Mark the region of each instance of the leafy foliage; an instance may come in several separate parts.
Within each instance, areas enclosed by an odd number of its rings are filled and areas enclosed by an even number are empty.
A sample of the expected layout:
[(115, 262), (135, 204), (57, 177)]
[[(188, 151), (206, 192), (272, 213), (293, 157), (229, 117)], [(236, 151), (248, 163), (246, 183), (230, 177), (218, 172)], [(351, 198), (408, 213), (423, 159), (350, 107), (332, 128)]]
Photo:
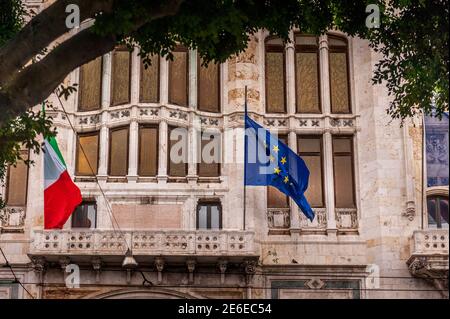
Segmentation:
[(449, 88), (449, 14), (448, 1), (438, 0), (395, 0), (389, 2), (381, 19), (381, 28), (371, 30), (368, 36), (375, 51), (382, 53), (382, 57), (376, 67), (373, 79), (374, 84), (385, 83), (392, 98), (387, 112), (394, 118), (404, 119), (422, 112), (430, 115), (433, 105), (436, 111), (434, 115), (441, 117), (443, 112), (448, 112)]
[(26, 13), (21, 0), (0, 0), (0, 46), (2, 46), (6, 41), (10, 39), (19, 31), (23, 24)]

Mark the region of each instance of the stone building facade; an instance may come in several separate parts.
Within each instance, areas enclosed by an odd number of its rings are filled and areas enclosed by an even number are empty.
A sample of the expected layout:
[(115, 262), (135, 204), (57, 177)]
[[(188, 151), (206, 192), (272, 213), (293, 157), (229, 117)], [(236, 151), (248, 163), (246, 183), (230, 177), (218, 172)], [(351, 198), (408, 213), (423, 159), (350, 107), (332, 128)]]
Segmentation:
[[(43, 155), (28, 154), (35, 164), (28, 169), (20, 164), (9, 169), (8, 180), (1, 193), (6, 195), (7, 207), (0, 211), (0, 243), (18, 278), (35, 298), (437, 298), (448, 297), (448, 197), (448, 185), (428, 188), (424, 184), (422, 119), (413, 119), (402, 125), (385, 114), (389, 99), (385, 87), (371, 85), (372, 72), (379, 56), (370, 49), (367, 41), (332, 31), (319, 37), (305, 35), (296, 30), (291, 33), (291, 43), (285, 44), (262, 30), (250, 37), (247, 50), (219, 65), (203, 66), (195, 51), (180, 47), (175, 50), (173, 62), (156, 56), (146, 69), (136, 50), (132, 52), (119, 48), (72, 72), (63, 84), (78, 84), (78, 92), (60, 103), (54, 94), (49, 99), (54, 108), (46, 110), (58, 131), (57, 139), (69, 172), (81, 190), (84, 201), (61, 230), (43, 231)], [(282, 139), (305, 159), (311, 171), (310, 186), (306, 194), (316, 214), (314, 221), (309, 222), (294, 203), (276, 190), (265, 187), (247, 187), (244, 214), (243, 163), (243, 110), (245, 86), (248, 91), (248, 108), (251, 117)], [(0, 298), (30, 298), (7, 268), (0, 268)], [(169, 156), (176, 144), (170, 139), (172, 129), (185, 127), (187, 134), (175, 142), (186, 143), (188, 164), (173, 163)], [(218, 136), (220, 143), (219, 163), (205, 163), (200, 155), (206, 146), (197, 132), (207, 132), (208, 139)], [(81, 287), (67, 287), (67, 265), (78, 265)], [(429, 221), (427, 202), (440, 198), (439, 224)], [(138, 267), (122, 267), (128, 248)], [(26, 1), (40, 10), (46, 1)], [(448, 146), (448, 132), (442, 146)]]

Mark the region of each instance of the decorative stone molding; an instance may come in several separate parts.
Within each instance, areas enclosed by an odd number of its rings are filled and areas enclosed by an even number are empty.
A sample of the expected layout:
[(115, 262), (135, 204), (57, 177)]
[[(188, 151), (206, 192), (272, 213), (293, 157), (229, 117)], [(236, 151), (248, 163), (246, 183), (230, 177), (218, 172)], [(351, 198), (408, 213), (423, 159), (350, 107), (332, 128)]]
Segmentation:
[(404, 212), (403, 211), (402, 216), (407, 218), (409, 221), (413, 221), (416, 214), (415, 203), (414, 201), (408, 201), (406, 204), (406, 208)]
[(410, 273), (415, 277), (422, 278), (434, 286), (445, 298), (449, 298), (448, 291), (449, 255), (449, 233), (448, 229), (429, 229), (425, 230), (415, 231), (412, 238), (412, 254), (407, 263)]
[(0, 232), (23, 232), (24, 228), (26, 213), (24, 207), (10, 207), (8, 206), (0, 210)]
[(93, 257), (91, 261), (94, 272), (95, 270), (96, 278), (96, 283), (99, 283), (100, 281), (100, 275), (102, 264), (101, 258), (97, 257)]
[(356, 231), (358, 228), (358, 219), (357, 210), (353, 208), (336, 208), (335, 211), (336, 227), (337, 225), (338, 230), (351, 230)]
[(162, 272), (164, 268), (165, 264), (165, 261), (163, 257), (156, 257), (154, 261), (154, 264), (158, 274), (158, 278), (157, 279), (158, 283), (161, 283), (162, 281)]
[(325, 282), (318, 278), (313, 278), (305, 283), (305, 286), (310, 289), (321, 289), (325, 287)]
[(268, 208), (267, 211), (267, 220), (269, 229), (289, 229), (290, 227), (290, 208)]
[(188, 282), (191, 284), (194, 282), (194, 272), (196, 265), (196, 261), (194, 258), (190, 258), (186, 260), (186, 265), (188, 270), (189, 276)]
[(218, 262), (218, 268), (221, 274), (221, 284), (224, 284), (225, 282), (225, 273), (227, 269), (228, 264), (228, 260), (223, 258), (220, 258)]
[(327, 215), (326, 208), (316, 208), (312, 209), (314, 210), (316, 216), (312, 222), (302, 213), (300, 211), (300, 226), (302, 230), (325, 230), (327, 227)]

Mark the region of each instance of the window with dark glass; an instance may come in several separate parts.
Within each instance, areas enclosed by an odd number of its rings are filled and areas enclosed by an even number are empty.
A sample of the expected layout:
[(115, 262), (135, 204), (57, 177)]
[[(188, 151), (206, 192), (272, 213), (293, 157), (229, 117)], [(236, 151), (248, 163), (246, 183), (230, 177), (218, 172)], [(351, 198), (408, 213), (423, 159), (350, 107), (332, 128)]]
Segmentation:
[(448, 228), (449, 222), (449, 211), (448, 196), (434, 195), (432, 196), (428, 196), (427, 199), (428, 221), (428, 225), (431, 227), (444, 228)]
[(329, 55), (329, 69), (330, 79), (331, 101), (331, 109), (332, 113), (350, 113), (351, 109), (350, 105), (348, 63), (348, 46), (346, 38), (329, 35), (328, 37)]
[(197, 229), (222, 229), (222, 208), (220, 202), (213, 201), (209, 202), (208, 200), (204, 202), (199, 202), (197, 208)]
[(97, 131), (95, 132), (83, 133), (79, 133), (77, 139), (76, 162), (76, 175), (92, 176), (97, 174), (98, 164), (99, 142), (99, 132)]
[(308, 188), (305, 194), (305, 196), (312, 207), (324, 207), (323, 180), (323, 165), (322, 136), (298, 136), (298, 154), (304, 161), (310, 172)]
[(211, 62), (206, 66), (202, 66), (203, 61), (199, 56), (198, 61), (198, 109), (202, 111), (213, 112), (220, 112), (220, 64), (215, 63)]
[(286, 113), (286, 84), (285, 61), (285, 47), (283, 41), (277, 38), (269, 38), (265, 44), (265, 68), (266, 112), (269, 113)]
[(114, 128), (110, 130), (110, 136), (109, 159), (109, 175), (114, 176), (123, 176), (127, 175), (128, 169), (128, 161), (129, 131), (128, 127), (121, 127), (119, 128)]
[(335, 201), (336, 208), (352, 208), (356, 207), (355, 202), (354, 182), (353, 159), (353, 147), (352, 136), (333, 136), (332, 142), (333, 146), (333, 157), (334, 179)]
[(169, 127), (168, 142), (168, 175), (174, 177), (184, 177), (187, 175), (188, 161), (188, 130), (184, 128), (173, 127)]
[(158, 148), (159, 142), (158, 131), (158, 127), (155, 126), (141, 125), (139, 129), (139, 153), (138, 174), (141, 176), (156, 176), (158, 171)]
[(319, 59), (318, 40), (317, 36), (303, 35), (298, 34), (295, 38), (295, 68), (296, 90), (296, 113), (321, 113), (320, 96), (319, 71)]
[(7, 172), (6, 195), (5, 201), (8, 206), (26, 206), (27, 195), (28, 175), (28, 166), (23, 162), (29, 159), (29, 154), (28, 150), (20, 150), (20, 155), (23, 160), (18, 160), (16, 164), (9, 166)]
[[(271, 186), (267, 186), (267, 207), (270, 208), (289, 208), (289, 197), (287, 196), (276, 188)], [(285, 144), (288, 145), (288, 139), (287, 135), (279, 135), (278, 138), (280, 140)]]
[(173, 56), (173, 60), (169, 61), (169, 103), (184, 106), (188, 106), (188, 70), (189, 62), (188, 64), (189, 53), (187, 48), (179, 46), (172, 52)]
[(199, 136), (198, 147), (199, 145), (199, 153), (198, 175), (201, 177), (216, 177), (220, 176), (220, 169), (221, 147), (221, 137), (219, 133), (214, 132), (202, 132)]
[(71, 217), (71, 228), (88, 228), (92, 229), (96, 228), (97, 210), (96, 201), (84, 201), (78, 206), (77, 206)]
[(140, 92), (139, 101), (143, 103), (155, 103), (159, 102), (159, 76), (160, 72), (159, 55), (153, 55), (149, 57), (150, 65), (144, 63), (144, 59), (141, 59), (140, 74)]
[(111, 103), (113, 106), (118, 105), (125, 104), (130, 102), (130, 82), (131, 56), (130, 51), (126, 48), (118, 48), (113, 51), (112, 56), (112, 66)]
[(102, 77), (102, 56), (97, 58), (80, 67), (79, 84), (79, 92), (78, 111), (89, 111), (96, 110), (101, 108), (101, 99)]

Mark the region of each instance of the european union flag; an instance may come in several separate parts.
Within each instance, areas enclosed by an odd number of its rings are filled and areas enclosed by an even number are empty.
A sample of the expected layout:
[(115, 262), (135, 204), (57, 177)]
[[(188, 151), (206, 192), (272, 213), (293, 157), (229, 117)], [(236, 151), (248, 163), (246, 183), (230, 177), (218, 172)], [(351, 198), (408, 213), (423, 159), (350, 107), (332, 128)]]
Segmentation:
[(306, 199), (303, 193), (307, 190), (309, 177), (309, 171), (304, 161), (294, 152), (287, 146), (250, 118), (246, 112), (245, 117), (245, 174), (244, 172), (245, 185), (261, 186), (265, 186), (269, 185), (275, 187), (282, 192), (293, 199), (309, 220), (314, 220), (314, 213)]

